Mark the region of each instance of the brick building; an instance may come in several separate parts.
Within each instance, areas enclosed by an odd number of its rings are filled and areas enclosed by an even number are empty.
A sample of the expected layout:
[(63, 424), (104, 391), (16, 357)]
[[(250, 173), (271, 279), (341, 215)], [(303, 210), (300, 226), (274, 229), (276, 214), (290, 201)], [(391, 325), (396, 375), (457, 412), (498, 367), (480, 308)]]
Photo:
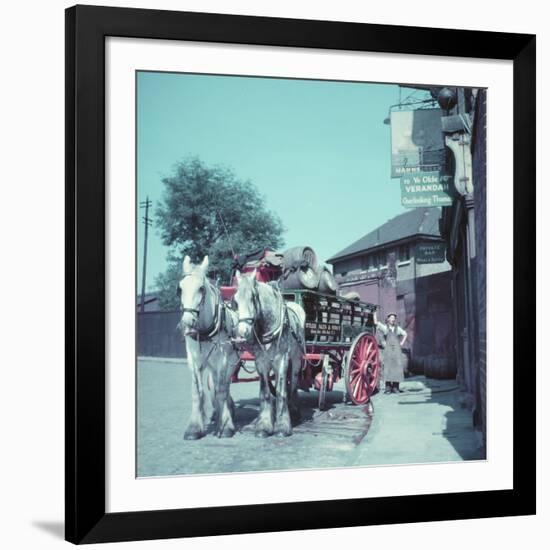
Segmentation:
[(444, 257), (437, 263), (424, 263), (419, 254), (419, 246), (434, 245), (444, 248), (444, 243), (439, 230), (441, 208), (415, 208), (395, 217), (334, 255), (327, 262), (333, 265), (333, 271), (342, 295), (351, 291), (357, 292), (363, 301), (379, 304), (382, 318), (390, 312), (396, 312), (401, 326), (409, 333), (408, 344), (413, 360), (436, 356), (451, 360), (454, 350), (451, 297), (451, 267)]
[[(466, 182), (465, 186), (456, 185), (458, 192), (451, 206), (443, 208), (441, 224), (442, 234), (446, 242), (448, 260), (452, 268), (453, 318), (458, 366), (457, 380), (464, 393), (465, 404), (472, 410), (474, 426), (481, 431), (484, 445), (486, 441), (486, 211), (486, 109), (487, 93), (485, 89), (457, 89), (458, 101), (449, 116), (462, 115), (467, 122), (462, 128), (451, 127), (446, 134), (448, 144), (452, 141), (464, 143), (461, 159), (452, 159), (455, 166), (459, 160), (462, 166), (472, 166), (461, 177)], [(455, 182), (458, 176), (455, 172)]]

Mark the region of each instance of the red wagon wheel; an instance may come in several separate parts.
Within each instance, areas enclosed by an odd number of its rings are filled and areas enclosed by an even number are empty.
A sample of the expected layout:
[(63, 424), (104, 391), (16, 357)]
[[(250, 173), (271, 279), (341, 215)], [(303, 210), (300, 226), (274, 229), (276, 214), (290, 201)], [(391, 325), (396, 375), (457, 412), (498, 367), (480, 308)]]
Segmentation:
[(367, 403), (377, 386), (380, 370), (380, 360), (378, 346), (375, 337), (369, 333), (362, 333), (356, 337), (350, 348), (347, 358), (345, 377), (347, 393), (352, 402), (357, 405), (361, 405)]

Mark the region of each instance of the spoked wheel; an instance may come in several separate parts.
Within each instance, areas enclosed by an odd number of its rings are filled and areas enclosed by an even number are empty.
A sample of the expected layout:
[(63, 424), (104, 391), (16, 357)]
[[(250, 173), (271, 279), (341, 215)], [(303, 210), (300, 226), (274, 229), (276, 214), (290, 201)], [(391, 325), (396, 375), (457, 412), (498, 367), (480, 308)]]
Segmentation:
[(376, 389), (380, 372), (380, 360), (378, 346), (375, 338), (372, 334), (366, 333), (362, 333), (356, 337), (351, 346), (347, 356), (345, 377), (347, 393), (352, 402), (357, 405), (361, 405), (367, 403), (370, 397)]

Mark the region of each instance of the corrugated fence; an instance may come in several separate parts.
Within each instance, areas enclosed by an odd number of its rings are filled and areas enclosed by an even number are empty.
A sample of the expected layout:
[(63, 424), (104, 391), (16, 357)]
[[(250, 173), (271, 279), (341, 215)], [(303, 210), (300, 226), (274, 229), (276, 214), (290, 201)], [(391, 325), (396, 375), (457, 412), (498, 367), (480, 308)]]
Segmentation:
[(186, 357), (186, 353), (185, 344), (182, 340), (181, 332), (176, 328), (181, 318), (181, 311), (157, 311), (155, 312), (146, 312), (137, 314), (137, 348), (138, 356), (155, 357)]

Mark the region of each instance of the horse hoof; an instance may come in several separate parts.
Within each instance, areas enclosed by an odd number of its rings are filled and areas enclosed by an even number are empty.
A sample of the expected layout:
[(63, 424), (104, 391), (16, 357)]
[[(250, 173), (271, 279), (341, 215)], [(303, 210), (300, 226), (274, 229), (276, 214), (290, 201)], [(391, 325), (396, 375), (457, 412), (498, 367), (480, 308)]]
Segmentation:
[(281, 438), (288, 437), (291, 435), (292, 435), (292, 429), (290, 428), (279, 428), (281, 429), (277, 429), (275, 433), (277, 436)]
[(196, 440), (200, 439), (205, 435), (203, 432), (199, 431), (186, 431), (183, 436), (184, 440)]
[(266, 438), (270, 436), (271, 434), (269, 431), (265, 430), (259, 430), (255, 432), (256, 437), (261, 438)]
[(235, 432), (235, 430), (234, 429), (226, 428), (223, 431), (219, 432), (218, 433), (218, 437), (221, 438), (230, 438), (234, 436)]

